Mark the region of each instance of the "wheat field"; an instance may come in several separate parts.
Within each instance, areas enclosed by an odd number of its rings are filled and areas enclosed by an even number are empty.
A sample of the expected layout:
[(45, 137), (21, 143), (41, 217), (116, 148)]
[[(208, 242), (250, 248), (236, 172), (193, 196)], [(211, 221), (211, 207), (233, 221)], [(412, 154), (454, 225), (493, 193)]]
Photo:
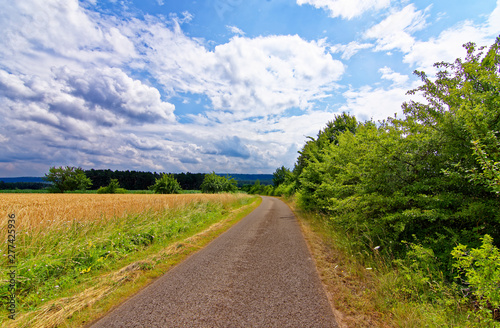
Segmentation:
[[(184, 194), (170, 195), (148, 194), (0, 194), (0, 235), (3, 241), (7, 241), (7, 225), (10, 215), (15, 214), (15, 228), (18, 242), (22, 242), (23, 237), (27, 235), (36, 235), (50, 231), (57, 231), (64, 234), (65, 228), (75, 224), (88, 225), (103, 225), (108, 221), (120, 217), (142, 213), (146, 211), (153, 211), (174, 210), (195, 202), (219, 202), (223, 204), (233, 201), (237, 195), (227, 194)], [(4, 245), (2, 241), (2, 250)]]
[[(17, 313), (26, 318), (26, 327), (31, 326), (28, 314), (43, 311), (45, 320), (37, 326), (54, 327), (75, 312), (103, 297), (125, 282), (129, 278), (114, 282), (102, 282), (107, 292), (83, 301), (72, 294), (63, 294), (75, 290), (78, 295), (84, 295), (90, 287), (102, 281), (98, 277), (113, 276), (116, 270), (147, 262), (147, 267), (136, 266), (134, 278), (160, 264), (166, 266), (173, 252), (163, 250), (177, 250), (182, 244), (174, 244), (178, 240), (186, 240), (237, 212), (256, 198), (243, 194), (191, 194), (169, 195), (143, 194), (0, 194), (0, 236), (3, 240), (0, 244), (0, 252), (3, 256), (3, 264), (7, 263), (12, 250), (8, 241), (12, 238), (8, 231), (12, 229), (10, 218), (15, 214), (15, 276)], [(4, 325), (8, 312), (7, 275), (2, 275), (0, 290), (0, 326)], [(57, 320), (46, 315), (53, 310), (51, 302), (68, 299), (79, 303), (77, 310), (64, 307)], [(80, 291), (80, 284), (87, 290)]]

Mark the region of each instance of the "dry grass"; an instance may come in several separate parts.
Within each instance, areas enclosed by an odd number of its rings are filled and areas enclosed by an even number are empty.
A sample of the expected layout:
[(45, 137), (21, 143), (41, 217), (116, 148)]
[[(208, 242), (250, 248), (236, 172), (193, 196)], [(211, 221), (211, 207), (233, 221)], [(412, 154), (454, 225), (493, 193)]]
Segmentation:
[(353, 260), (338, 247), (320, 224), (313, 218), (312, 214), (303, 212), (297, 209), (294, 202), (287, 202), (299, 220), (304, 235), (311, 253), (312, 254), (322, 282), (340, 328), (377, 327), (391, 327), (390, 320), (383, 319), (383, 314), (378, 311), (372, 293), (374, 281), (370, 271)]

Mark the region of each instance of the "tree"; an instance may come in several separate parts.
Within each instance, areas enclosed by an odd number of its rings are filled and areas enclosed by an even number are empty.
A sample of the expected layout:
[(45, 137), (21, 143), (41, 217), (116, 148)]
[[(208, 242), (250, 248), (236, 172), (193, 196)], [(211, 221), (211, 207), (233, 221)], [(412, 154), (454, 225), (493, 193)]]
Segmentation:
[(156, 179), (155, 184), (149, 187), (149, 189), (154, 191), (155, 193), (160, 194), (176, 194), (181, 193), (182, 189), (179, 183), (174, 177), (172, 174), (164, 174), (158, 179)]
[(273, 174), (273, 183), (274, 187), (277, 187), (283, 183), (287, 180), (291, 178), (292, 174), (290, 170), (287, 168), (283, 166), (281, 167), (276, 169), (276, 170)]
[(54, 192), (61, 192), (79, 190), (85, 190), (92, 185), (91, 179), (87, 178), (82, 168), (75, 167), (71, 167), (67, 166), (65, 168), (61, 167), (52, 167), (49, 169), (49, 173), (45, 174), (44, 180), (52, 183), (52, 188), (50, 189)]
[(333, 121), (329, 121), (324, 129), (319, 131), (316, 139), (309, 136), (307, 142), (299, 153), (298, 159), (293, 171), (296, 177), (300, 176), (304, 168), (312, 161), (316, 161), (322, 149), (332, 143), (337, 145), (339, 135), (347, 131), (349, 131), (354, 134), (358, 125), (358, 123), (355, 117), (344, 112), (339, 115), (335, 115)]
[(237, 182), (233, 179), (229, 177), (223, 177), (216, 174), (213, 172), (210, 174), (206, 174), (203, 181), (202, 186), (201, 184), (201, 189), (203, 193), (214, 193), (229, 192), (233, 192), (237, 190)]
[(500, 36), (485, 54), (483, 51), (485, 47), (478, 47), (473, 43), (468, 43), (464, 46), (468, 52), (465, 60), (458, 59), (453, 63), (436, 63), (436, 67), (441, 69), (435, 81), (431, 81), (424, 72), (415, 71), (425, 84), (408, 93), (422, 92), (429, 104), (424, 104), (413, 102), (403, 104), (405, 115), (416, 123), (436, 131), (440, 135), (441, 147), (440, 155), (446, 154), (450, 155), (450, 167), (444, 171), (451, 176), (461, 178), (465, 181), (470, 180), (488, 187), (492, 192), (498, 192), (500, 188), (499, 174), (500, 166), (500, 145), (498, 133), (500, 129), (500, 79), (499, 75), (500, 67)]

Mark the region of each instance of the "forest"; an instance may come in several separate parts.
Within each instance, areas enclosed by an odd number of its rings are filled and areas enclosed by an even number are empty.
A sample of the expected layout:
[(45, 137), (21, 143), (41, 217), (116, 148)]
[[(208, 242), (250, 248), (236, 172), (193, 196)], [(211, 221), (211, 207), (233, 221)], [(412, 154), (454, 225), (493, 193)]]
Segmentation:
[(269, 194), (294, 196), (301, 208), (321, 214), (323, 226), (347, 237), (353, 254), (367, 261), (374, 250), (403, 275), (402, 284), (394, 287), (410, 301), (437, 304), (451, 303), (449, 315), (456, 316), (457, 310), (456, 304), (462, 304), (465, 294), (472, 325), (483, 326), (498, 325), (500, 316), (500, 229), (500, 65), (500, 36), (490, 48), (478, 47), (472, 43), (464, 45), (467, 56), (452, 63), (435, 63), (439, 72), (432, 80), (425, 72), (415, 71), (422, 81), (421, 86), (407, 93), (425, 97), (425, 102), (409, 101), (402, 105), (404, 115), (391, 117), (381, 122), (361, 121), (346, 113), (336, 115), (316, 137), (310, 137), (301, 150), (293, 170), (282, 167), (276, 170), (275, 177), (282, 177), (273, 190), (267, 190)]

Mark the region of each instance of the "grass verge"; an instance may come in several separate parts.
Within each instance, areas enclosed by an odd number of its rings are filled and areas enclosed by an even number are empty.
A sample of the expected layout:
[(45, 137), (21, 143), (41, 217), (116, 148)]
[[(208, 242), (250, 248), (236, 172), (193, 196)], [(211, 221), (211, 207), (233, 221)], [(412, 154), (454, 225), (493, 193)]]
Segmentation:
[(390, 259), (382, 258), (376, 249), (370, 254), (360, 254), (351, 248), (350, 236), (330, 228), (327, 217), (302, 210), (297, 207), (293, 199), (283, 199), (292, 209), (298, 219), (319, 273), (338, 323), (341, 328), (354, 327), (473, 327), (467, 316), (467, 307), (462, 298), (449, 288), (438, 281), (426, 280), (428, 300), (414, 297), (414, 291), (408, 290), (418, 285), (416, 273), (402, 270), (393, 264)]
[(20, 241), (18, 273), (18, 287), (16, 293), (18, 305), (18, 314), (15, 320), (8, 320), (6, 312), (2, 311), (2, 327), (79, 327), (101, 316), (114, 306), (138, 291), (188, 255), (202, 247), (254, 209), (260, 202), (260, 198), (250, 197), (242, 195), (234, 195), (220, 200), (199, 200), (185, 203), (177, 208), (169, 208), (162, 210), (146, 210), (140, 213), (107, 219), (106, 224), (100, 225), (98, 221), (86, 226), (72, 225), (66, 227), (65, 234), (57, 233), (56, 224), (53, 231), (47, 230), (35, 243), (32, 239), (28, 244), (31, 249), (23, 249)]

